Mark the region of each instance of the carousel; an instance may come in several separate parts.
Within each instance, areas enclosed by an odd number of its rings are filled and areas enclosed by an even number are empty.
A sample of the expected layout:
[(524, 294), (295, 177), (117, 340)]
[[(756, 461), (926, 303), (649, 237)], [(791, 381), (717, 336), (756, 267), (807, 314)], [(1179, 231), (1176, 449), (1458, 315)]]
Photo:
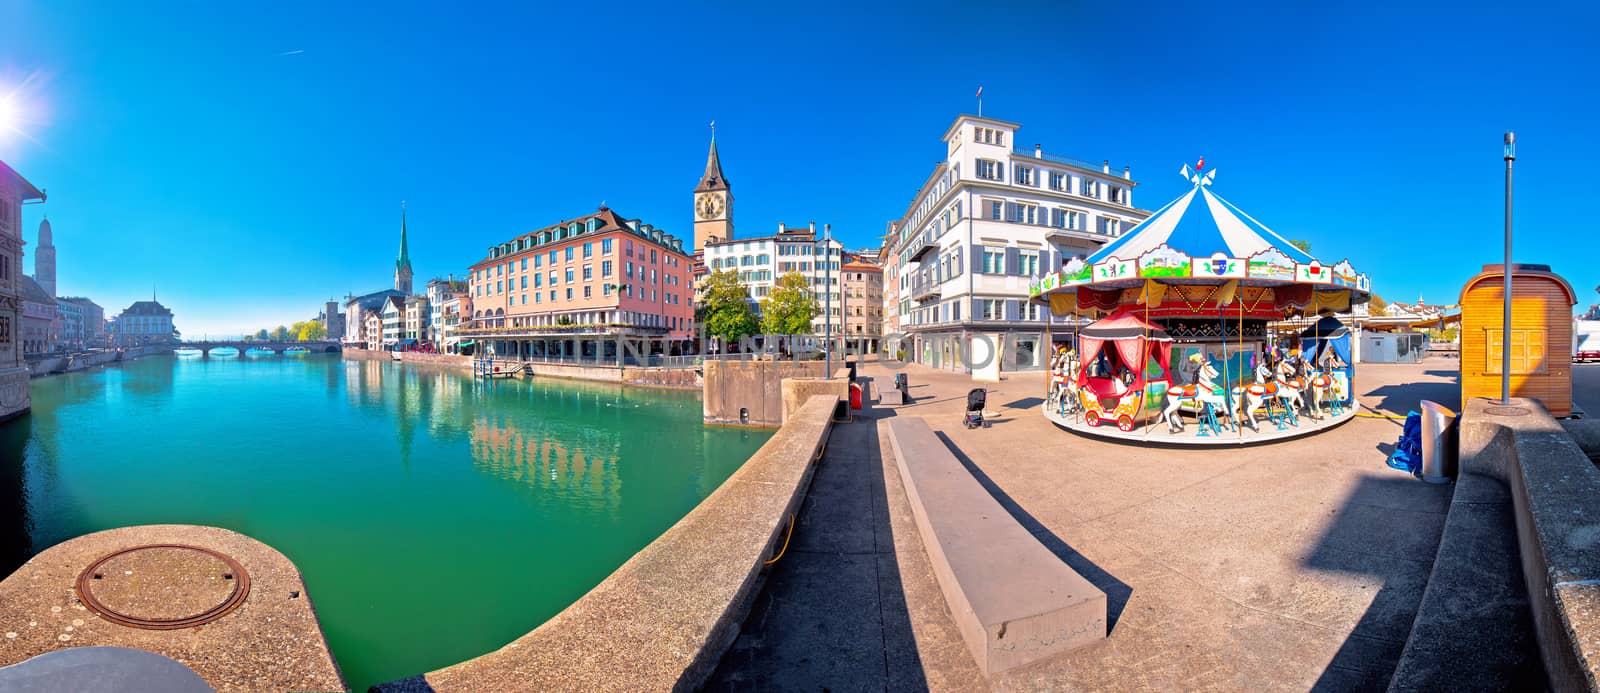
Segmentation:
[[(1050, 336), (1053, 347), (1043, 415), (1061, 427), (1093, 436), (1183, 445), (1235, 445), (1307, 435), (1339, 425), (1356, 415), (1350, 331), (1339, 316), (1369, 299), (1370, 281), (1346, 260), (1327, 266), (1210, 190), (1216, 171), (1202, 171), (1204, 160), (1193, 169), (1186, 165), (1181, 172), (1195, 187), (1087, 258), (1075, 258), (1030, 285), (1031, 300), (1048, 306), (1055, 316), (1074, 316), (1074, 329)], [(1271, 324), (1301, 316), (1315, 318), (1312, 327), (1298, 334), (1277, 335), (1268, 330)]]

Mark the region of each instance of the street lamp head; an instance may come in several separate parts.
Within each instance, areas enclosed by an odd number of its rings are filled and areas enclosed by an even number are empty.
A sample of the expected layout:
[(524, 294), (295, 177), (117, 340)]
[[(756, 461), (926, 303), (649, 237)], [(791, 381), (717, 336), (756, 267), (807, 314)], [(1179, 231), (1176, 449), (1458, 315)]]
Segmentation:
[(1504, 134), (1504, 159), (1510, 161), (1516, 159), (1515, 148), (1515, 136), (1514, 132), (1509, 131)]

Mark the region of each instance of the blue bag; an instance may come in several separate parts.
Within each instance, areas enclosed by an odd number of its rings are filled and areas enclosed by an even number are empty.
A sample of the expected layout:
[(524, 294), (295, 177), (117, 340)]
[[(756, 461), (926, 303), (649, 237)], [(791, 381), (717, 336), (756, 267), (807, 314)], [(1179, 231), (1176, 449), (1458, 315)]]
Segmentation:
[(1420, 473), (1422, 459), (1421, 444), (1421, 414), (1416, 411), (1410, 411), (1403, 426), (1401, 435), (1392, 454), (1388, 457), (1387, 464), (1392, 468), (1408, 472), (1415, 475)]

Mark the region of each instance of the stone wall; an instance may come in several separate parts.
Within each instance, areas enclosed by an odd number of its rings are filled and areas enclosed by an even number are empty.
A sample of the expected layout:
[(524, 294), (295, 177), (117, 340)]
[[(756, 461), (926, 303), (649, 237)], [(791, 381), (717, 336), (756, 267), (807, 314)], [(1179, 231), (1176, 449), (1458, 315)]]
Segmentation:
[(825, 361), (730, 361), (709, 359), (704, 362), (703, 416), (706, 423), (776, 427), (782, 425), (784, 418), (782, 380), (786, 378), (821, 378), (825, 372)]
[(700, 389), (703, 384), (703, 378), (699, 370), (693, 368), (623, 367), (622, 379), (626, 384), (677, 389)]
[(842, 401), (849, 402), (849, 368), (836, 369), (833, 378), (786, 378), (781, 381), (782, 419), (786, 422), (793, 412), (798, 409), (815, 395), (825, 395), (836, 397)]
[[(534, 377), (550, 377), (677, 389), (698, 389), (702, 383), (699, 371), (691, 368), (652, 368), (554, 363), (526, 362)], [(469, 356), (415, 352), (401, 352), (401, 362), (453, 367), (468, 370), (472, 369), (473, 357)], [(346, 358), (362, 360), (392, 360), (391, 352), (346, 348), (343, 353)], [(515, 365), (514, 361), (500, 358), (497, 363)]]
[(807, 401), (783, 427), (708, 498), (576, 602), (539, 627), (497, 651), (440, 670), (372, 687), (380, 693), (423, 691), (578, 690), (650, 691), (699, 690), (735, 639), (769, 570), (765, 562), (778, 552), (790, 522), (802, 502), (831, 427), (835, 399), (819, 396)]
[[(1460, 420), (1460, 472), (1432, 573), (1390, 690), (1461, 690), (1537, 688), (1555, 690), (1596, 690), (1600, 668), (1600, 528), (1600, 472), (1575, 441), (1536, 399), (1513, 398), (1511, 407), (1498, 407), (1496, 399), (1472, 398)], [(1516, 624), (1530, 621), (1537, 647), (1518, 636)]]

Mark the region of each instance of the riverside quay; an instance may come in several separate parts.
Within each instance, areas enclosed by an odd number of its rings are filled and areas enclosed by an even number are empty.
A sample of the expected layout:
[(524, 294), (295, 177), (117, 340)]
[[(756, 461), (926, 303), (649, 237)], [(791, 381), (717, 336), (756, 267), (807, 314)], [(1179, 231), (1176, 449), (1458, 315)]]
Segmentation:
[(676, 692), (681, 691), (1600, 691), (1600, 263), (1582, 223), (1594, 170), (1600, 4), (1542, 7), (1197, 4), (969, 3), (914, 22), (904, 7), (661, 3), (327, 4), (310, 21), (277, 3), (0, 3), (0, 691)]

